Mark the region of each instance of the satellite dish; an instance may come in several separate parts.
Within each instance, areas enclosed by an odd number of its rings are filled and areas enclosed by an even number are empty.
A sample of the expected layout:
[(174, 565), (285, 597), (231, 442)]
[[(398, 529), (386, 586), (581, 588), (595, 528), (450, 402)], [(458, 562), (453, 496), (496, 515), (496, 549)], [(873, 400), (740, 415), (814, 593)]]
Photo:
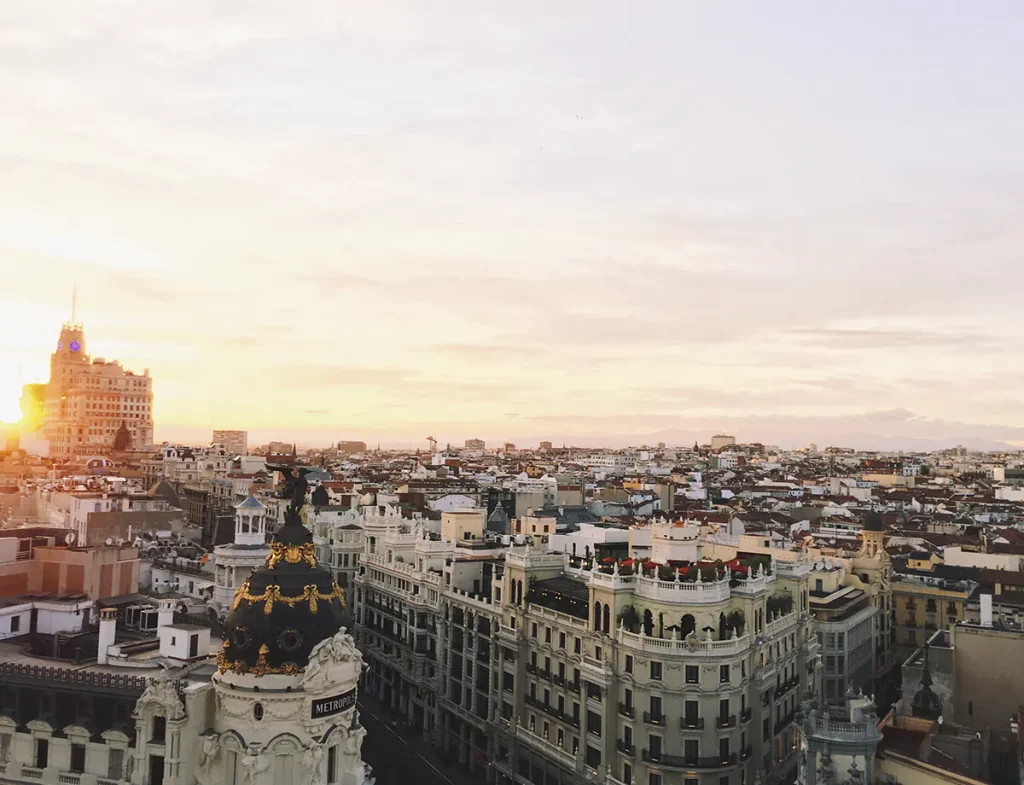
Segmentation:
[(816, 571), (820, 571), (824, 569), (825, 566), (823, 561), (819, 561), (815, 563), (814, 568)]
[(109, 537), (105, 539), (105, 545), (109, 546), (114, 544), (113, 543), (113, 538)]
[(76, 536), (75, 531), (69, 531), (66, 535), (64, 539), (65, 543), (70, 546), (75, 542)]

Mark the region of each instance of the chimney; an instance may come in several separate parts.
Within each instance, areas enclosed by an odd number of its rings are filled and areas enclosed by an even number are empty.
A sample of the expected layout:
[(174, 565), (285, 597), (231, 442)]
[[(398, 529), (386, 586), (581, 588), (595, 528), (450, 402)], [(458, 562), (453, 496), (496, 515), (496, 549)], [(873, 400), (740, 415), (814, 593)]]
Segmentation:
[(97, 662), (100, 666), (107, 664), (108, 658), (108, 649), (115, 643), (117, 610), (112, 608), (105, 608), (100, 611), (99, 636), (98, 643)]
[(982, 594), (980, 597), (980, 614), (981, 626), (986, 627), (993, 627), (992, 594)]
[(158, 618), (157, 627), (159, 628), (174, 624), (174, 618), (175, 600), (160, 600), (158, 606)]

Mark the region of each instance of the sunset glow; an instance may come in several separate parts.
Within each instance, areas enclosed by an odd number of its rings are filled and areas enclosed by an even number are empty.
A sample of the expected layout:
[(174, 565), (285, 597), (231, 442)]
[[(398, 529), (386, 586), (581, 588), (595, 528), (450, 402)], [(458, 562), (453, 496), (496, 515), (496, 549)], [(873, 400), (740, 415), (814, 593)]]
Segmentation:
[(247, 427), (255, 433), (311, 443), (345, 437), (419, 444), (423, 437), (626, 441), (669, 433), (683, 440), (724, 427), (753, 439), (840, 440), (864, 433), (896, 438), (1024, 439), (1024, 419), (1013, 391), (1024, 351), (1010, 339), (1019, 324), (1021, 222), (1012, 220), (1015, 186), (1002, 172), (1020, 169), (1018, 71), (1006, 61), (1022, 28), (995, 12), (975, 20), (978, 38), (957, 36), (955, 23), (924, 3), (838, 9), (803, 2), (795, 29), (765, 4), (747, 3), (741, 25), (729, 4), (657, 5), (628, 20), (635, 34), (622, 38), (623, 6), (603, 3), (463, 5), (438, 15), (430, 4), (400, 1), (349, 6), (316, 0), (283, 23), (276, 3), (249, 3), (230, 19), (201, 3), (108, 5), (106, 14), (69, 2), (60, 15), (28, 2), (0, 8), (5, 68), (0, 70), (5, 106), (0, 139), (8, 164), (0, 199), (1, 325), (18, 339), (0, 344), (0, 362), (10, 370), (0, 386), (0, 418), (16, 417), (20, 382), (43, 377), (76, 283), (91, 354), (153, 371), (158, 438), (203, 440), (213, 427)]

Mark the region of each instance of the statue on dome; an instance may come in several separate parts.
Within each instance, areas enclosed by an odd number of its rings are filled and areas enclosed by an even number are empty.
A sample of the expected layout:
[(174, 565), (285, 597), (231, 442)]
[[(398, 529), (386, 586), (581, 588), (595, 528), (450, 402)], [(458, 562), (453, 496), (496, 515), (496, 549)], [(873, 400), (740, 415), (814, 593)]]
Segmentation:
[(317, 470), (309, 467), (276, 465), (267, 465), (267, 469), (281, 473), (285, 480), (285, 487), (277, 496), (282, 499), (290, 498), (291, 500), (285, 513), (286, 524), (302, 524), (298, 514), (306, 502), (306, 493), (309, 486), (306, 476)]

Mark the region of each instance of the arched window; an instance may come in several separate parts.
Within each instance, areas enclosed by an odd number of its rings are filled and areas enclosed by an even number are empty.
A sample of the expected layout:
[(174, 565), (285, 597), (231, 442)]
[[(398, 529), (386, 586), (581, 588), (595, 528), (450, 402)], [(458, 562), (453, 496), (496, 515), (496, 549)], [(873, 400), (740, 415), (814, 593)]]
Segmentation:
[(718, 640), (725, 640), (728, 638), (727, 633), (727, 623), (726, 618), (724, 612), (720, 614), (718, 628)]
[(603, 631), (608, 634), (610, 630), (610, 606), (606, 604), (603, 609)]
[(653, 613), (649, 610), (645, 610), (643, 619), (644, 633), (647, 637), (653, 635)]
[(681, 620), (681, 633), (683, 638), (696, 631), (696, 622), (695, 617), (691, 614), (685, 614)]
[(601, 630), (601, 604), (595, 601), (593, 605), (593, 628), (596, 632)]

